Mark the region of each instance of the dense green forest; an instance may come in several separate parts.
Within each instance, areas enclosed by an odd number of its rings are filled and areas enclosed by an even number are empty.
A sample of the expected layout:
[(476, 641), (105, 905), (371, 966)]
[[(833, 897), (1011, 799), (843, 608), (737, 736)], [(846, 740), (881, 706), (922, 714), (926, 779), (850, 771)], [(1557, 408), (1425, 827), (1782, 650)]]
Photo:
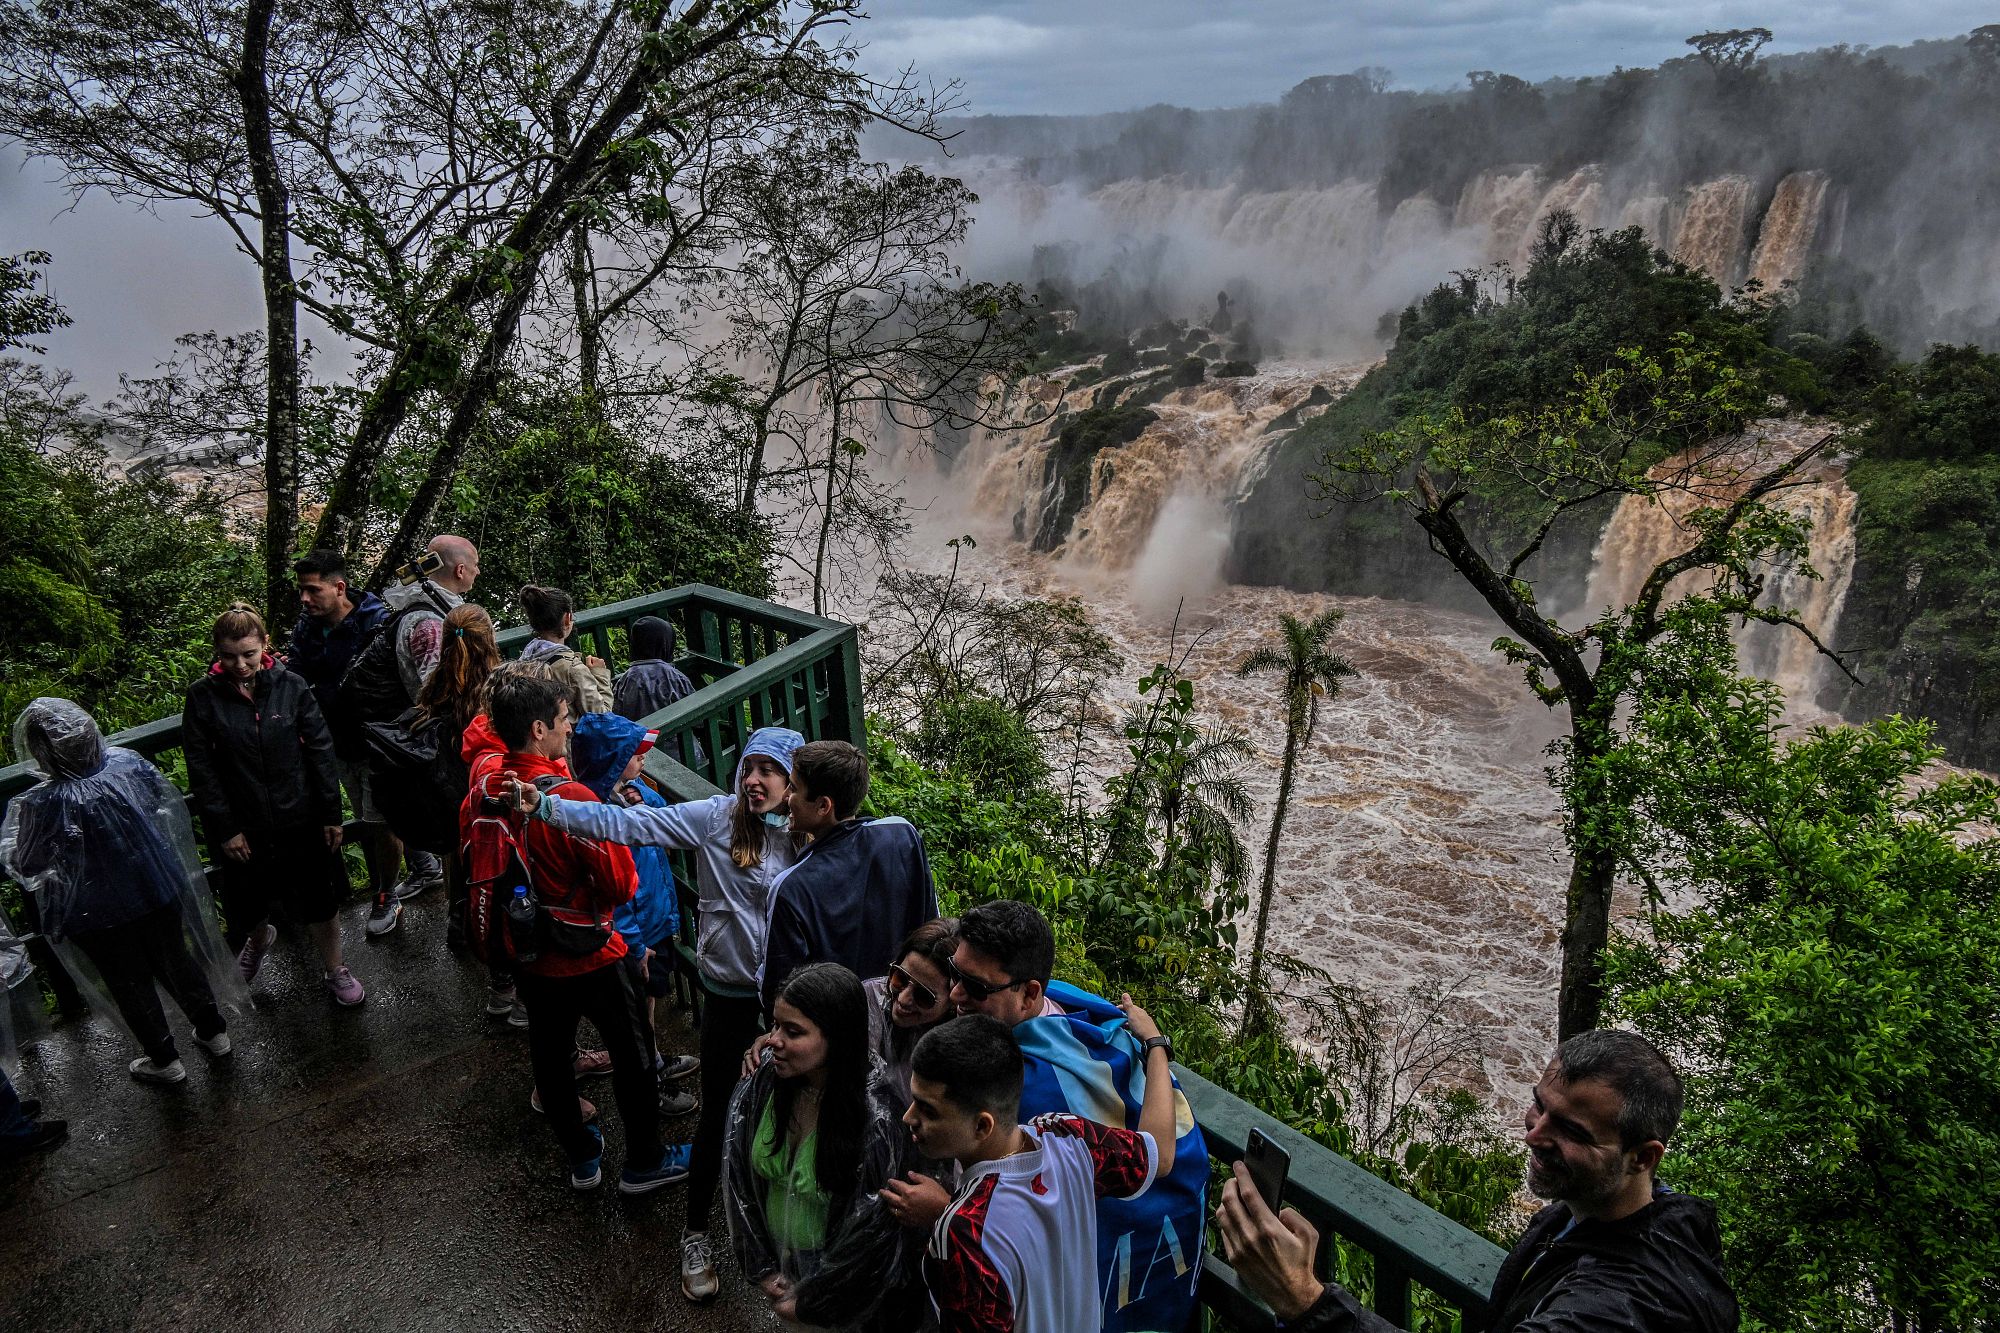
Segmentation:
[[(163, 61), (208, 10), (112, 2), (32, 11), (7, 37), (46, 59), (6, 82), (0, 122), (88, 185), (199, 204), (254, 245), (268, 316), (261, 336), (199, 336), (108, 404), (89, 404), (31, 351), (66, 315), (41, 293), (37, 255), (0, 266), (0, 584), (16, 610), (0, 633), (1, 707), (50, 691), (81, 699), (111, 728), (168, 712), (206, 659), (205, 626), (227, 600), (260, 596), (289, 622), (288, 559), (314, 541), (345, 546), (382, 577), (419, 536), (450, 527), (480, 543), (487, 587), (556, 581), (587, 605), (695, 579), (765, 596), (786, 576), (819, 595), (833, 562), (895, 551), (903, 516), (862, 466), (884, 410), (915, 431), (958, 434), (1004, 410), (995, 386), (1058, 367), (1100, 386), (1093, 407), (1062, 426), (1050, 466), (1074, 485), (1174, 390), (1249, 371), (1264, 352), (1253, 332), (1178, 321), (1136, 330), (1031, 318), (1024, 292), (955, 272), (971, 196), (957, 180), (866, 160), (859, 133), (871, 116), (934, 131), (937, 111), (913, 84), (871, 85), (816, 30), (846, 6), (739, 5), (669, 32), (606, 29), (605, 45), (556, 25), (464, 34), (461, 13), (385, 3), (370, 34), (315, 13), (262, 17), (273, 61), (261, 122), (219, 76), (178, 119), (161, 118), (120, 34), (156, 31)], [(1527, 688), (1574, 723), (1551, 757), (1551, 798), (1574, 857), (1562, 1007), (1636, 1025), (1690, 1072), (1689, 1116), (1663, 1177), (1715, 1199), (1750, 1328), (1981, 1329), (2000, 1319), (2000, 1066), (1996, 1060), (2000, 790), (1978, 776), (1918, 781), (1939, 751), (1921, 721), (1786, 733), (1771, 688), (1738, 675), (1730, 626), (1753, 612), (1757, 562), (1803, 551), (1803, 530), (1756, 499), (1705, 522), (1690, 565), (1718, 574), (1712, 591), (1641, 599), (1566, 630), (1546, 612), (1618, 496), (1664, 494), (1653, 463), (1765, 412), (1807, 410), (1840, 423), (1863, 521), (1854, 605), (1897, 632), (1853, 655), (1953, 663), (1952, 692), (1984, 709), (1997, 690), (1989, 591), (2000, 575), (2000, 356), (1959, 345), (1900, 361), (1838, 300), (1729, 294), (1628, 231), (1593, 235), (1556, 216), (1519, 279), (1470, 274), (1401, 311), (1385, 362), (1326, 412), (1290, 429), (1247, 510), (1234, 573), (1350, 592), (1419, 588), (1498, 612)], [(1184, 660), (1123, 662), (1080, 602), (986, 595), (949, 576), (890, 571), (867, 641), (874, 806), (922, 829), (947, 909), (1002, 895), (1031, 900), (1055, 922), (1064, 978), (1145, 998), (1189, 1065), (1457, 1220), (1503, 1242), (1518, 1228), (1519, 1150), (1412, 1032), (1475, 1052), (1446, 995), (1375, 996), (1266, 942), (1261, 924), (1292, 776), (1268, 811), (1245, 796), (1246, 737), (1212, 723)], [(517, 121), (444, 125), (440, 106), (378, 105), (413, 122), (407, 141), (315, 120), (315, 95), (359, 70), (428, 59), (441, 25), (520, 66), (450, 74), (544, 97)], [(1321, 725), (1315, 701), (1342, 688), (1338, 617), (1270, 625), (1270, 648), (1241, 665), (1283, 681), (1287, 753)], [(120, 452), (169, 430), (244, 444), (194, 488)], [(425, 191), (399, 170), (443, 144), (514, 173), (477, 202)], [(296, 338), (301, 303), (367, 347), (351, 382), (320, 383)], [(1613, 928), (1604, 909), (1614, 873), (1643, 887), (1644, 913)], [(1084, 737), (1107, 728), (1123, 751), (1109, 778), (1091, 776)], [(1964, 64), (1931, 74), (1863, 63), (1868, 80), (1965, 78)], [(1107, 719), (1104, 686), (1136, 677), (1137, 704)], [(1335, 1274), (1367, 1290), (1365, 1256), (1337, 1245)], [(1794, 96), (1781, 69), (1742, 98)], [(62, 94), (81, 89), (100, 103), (66, 120)], [(1456, 1325), (1425, 1297), (1424, 1328)], [(1611, 97), (1616, 79), (1561, 95)], [(651, 88), (686, 90), (665, 113)]]

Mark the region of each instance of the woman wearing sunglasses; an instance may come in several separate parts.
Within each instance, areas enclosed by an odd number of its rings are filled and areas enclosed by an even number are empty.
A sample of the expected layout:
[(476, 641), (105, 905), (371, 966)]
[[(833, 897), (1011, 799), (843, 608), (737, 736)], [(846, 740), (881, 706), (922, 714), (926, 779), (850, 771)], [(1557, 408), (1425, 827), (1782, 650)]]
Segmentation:
[(956, 942), (956, 920), (940, 917), (918, 926), (904, 941), (886, 976), (863, 982), (869, 1001), (868, 1016), (871, 1044), (900, 1107), (910, 1103), (911, 1056), (919, 1039), (930, 1029), (953, 1015), (948, 967)]

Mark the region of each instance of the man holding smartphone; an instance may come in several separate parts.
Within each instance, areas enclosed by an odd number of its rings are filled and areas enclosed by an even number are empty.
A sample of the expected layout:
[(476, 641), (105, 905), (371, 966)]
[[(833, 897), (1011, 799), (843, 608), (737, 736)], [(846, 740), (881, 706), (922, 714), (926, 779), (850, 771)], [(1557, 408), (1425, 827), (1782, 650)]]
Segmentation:
[[(1489, 1303), (1488, 1333), (1549, 1333), (1582, 1328), (1723, 1333), (1738, 1328), (1738, 1306), (1721, 1267), (1720, 1240), (1712, 1204), (1659, 1186), (1655, 1173), (1684, 1104), (1681, 1080), (1662, 1055), (1636, 1033), (1607, 1030), (1578, 1035), (1562, 1045), (1534, 1091), (1524, 1122), (1529, 1192), (1549, 1201), (1502, 1264)], [(1319, 1234), (1295, 1209), (1273, 1212), (1240, 1161), (1225, 1189), (1215, 1218), (1226, 1258), (1251, 1290), (1270, 1305), (1286, 1333), (1386, 1333), (1396, 1327), (1363, 1307), (1346, 1290), (1313, 1275)]]

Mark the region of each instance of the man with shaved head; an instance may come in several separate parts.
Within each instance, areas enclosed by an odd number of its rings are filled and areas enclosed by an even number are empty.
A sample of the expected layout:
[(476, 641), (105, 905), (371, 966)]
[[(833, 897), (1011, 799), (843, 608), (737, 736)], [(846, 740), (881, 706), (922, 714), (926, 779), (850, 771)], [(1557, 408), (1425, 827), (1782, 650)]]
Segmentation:
[(442, 567), (427, 578), (389, 590), (386, 596), (392, 611), (411, 610), (398, 622), (397, 659), (405, 687), (413, 702), (437, 664), (442, 650), (443, 616), (467, 598), (479, 574), (479, 555), (473, 543), (461, 536), (441, 533), (428, 543), (427, 550), (442, 559)]

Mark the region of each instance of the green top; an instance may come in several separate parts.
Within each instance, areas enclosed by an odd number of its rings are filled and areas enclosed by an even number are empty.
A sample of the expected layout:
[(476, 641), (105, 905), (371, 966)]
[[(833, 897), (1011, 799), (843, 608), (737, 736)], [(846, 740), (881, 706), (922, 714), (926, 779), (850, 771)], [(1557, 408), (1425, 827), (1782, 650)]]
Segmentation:
[(807, 1134), (798, 1145), (783, 1143), (773, 1118), (774, 1097), (765, 1103), (752, 1144), (751, 1165), (757, 1177), (767, 1183), (765, 1206), (767, 1226), (773, 1242), (782, 1253), (820, 1250), (824, 1247), (829, 1199), (821, 1190), (815, 1174), (816, 1133)]

